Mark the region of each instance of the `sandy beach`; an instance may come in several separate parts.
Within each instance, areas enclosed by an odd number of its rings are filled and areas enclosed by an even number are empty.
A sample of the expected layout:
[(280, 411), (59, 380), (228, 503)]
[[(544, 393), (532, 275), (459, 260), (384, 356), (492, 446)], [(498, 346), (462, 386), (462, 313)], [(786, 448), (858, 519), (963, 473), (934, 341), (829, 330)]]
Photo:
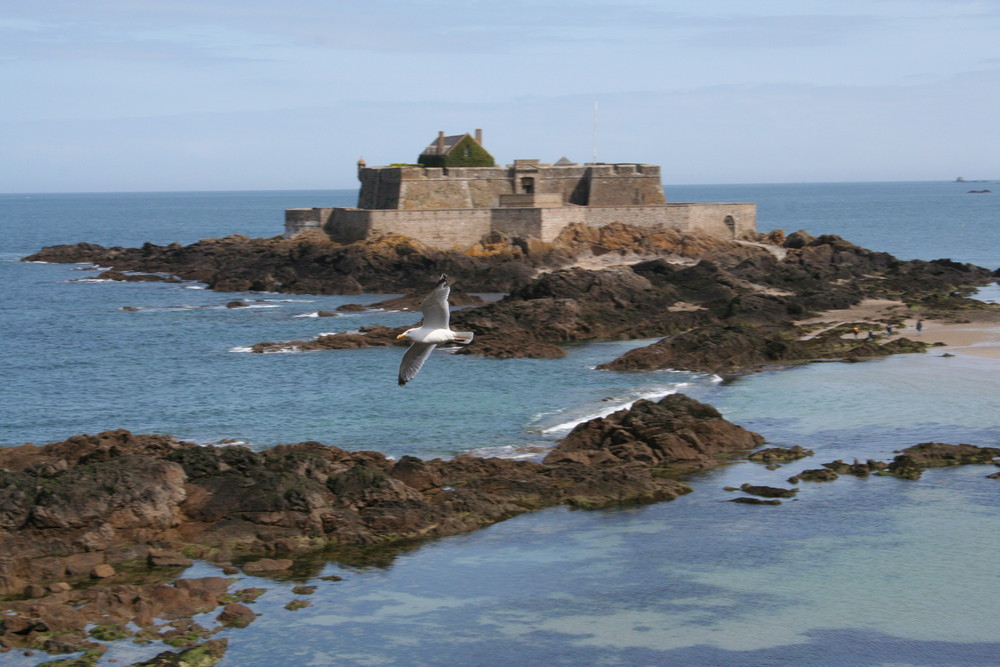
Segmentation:
[[(922, 319), (922, 331), (917, 331), (916, 326), (918, 321), (917, 317), (907, 316), (903, 328), (893, 327), (893, 333), (888, 339), (904, 337), (929, 343), (939, 343), (944, 346), (933, 348), (937, 352), (968, 355), (1000, 359), (1000, 311), (990, 310), (986, 311), (973, 311), (962, 315), (969, 322), (953, 322), (938, 320)], [(900, 301), (870, 299), (848, 309), (826, 311), (818, 316), (797, 322), (801, 325), (826, 323), (831, 327), (842, 323), (859, 322), (880, 322), (906, 313), (907, 306)], [(884, 329), (879, 333), (883, 334), (881, 340), (885, 340)]]

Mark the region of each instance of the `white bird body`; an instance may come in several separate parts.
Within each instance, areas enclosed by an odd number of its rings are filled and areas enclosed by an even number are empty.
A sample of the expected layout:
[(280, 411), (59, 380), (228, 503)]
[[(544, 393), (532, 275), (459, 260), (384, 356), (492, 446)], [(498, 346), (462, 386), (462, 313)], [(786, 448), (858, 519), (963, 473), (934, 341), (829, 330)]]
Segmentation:
[(421, 303), (423, 319), (420, 327), (410, 329), (399, 335), (399, 339), (406, 338), (412, 342), (404, 355), (399, 370), (398, 383), (401, 387), (413, 378), (438, 344), (451, 343), (469, 344), (473, 337), (473, 332), (455, 332), (449, 329), (450, 313), (448, 299), (450, 288), (446, 275), (442, 274), (437, 285)]

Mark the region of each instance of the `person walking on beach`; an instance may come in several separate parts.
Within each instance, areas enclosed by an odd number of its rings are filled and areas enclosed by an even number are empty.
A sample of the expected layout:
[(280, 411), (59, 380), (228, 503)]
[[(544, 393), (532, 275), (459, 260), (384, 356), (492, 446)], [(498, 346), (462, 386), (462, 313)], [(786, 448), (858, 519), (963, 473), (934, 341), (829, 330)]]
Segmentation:
[(890, 323), (886, 325), (886, 327), (887, 335), (891, 336), (893, 332), (891, 323)]
[(920, 336), (922, 332), (923, 324), (921, 319), (918, 319), (915, 325), (915, 328), (917, 332), (917, 335)]
[(854, 327), (853, 332), (854, 330), (854, 339), (857, 339), (860, 332), (860, 330), (858, 327)]

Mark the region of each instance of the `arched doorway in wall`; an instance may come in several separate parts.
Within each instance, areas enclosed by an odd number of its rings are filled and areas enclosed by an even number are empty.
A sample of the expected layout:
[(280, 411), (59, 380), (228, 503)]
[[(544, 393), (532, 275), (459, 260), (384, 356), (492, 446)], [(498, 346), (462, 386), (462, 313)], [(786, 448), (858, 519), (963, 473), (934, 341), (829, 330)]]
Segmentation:
[(724, 223), (729, 231), (730, 238), (736, 239), (736, 222), (732, 215), (727, 215), (724, 219)]

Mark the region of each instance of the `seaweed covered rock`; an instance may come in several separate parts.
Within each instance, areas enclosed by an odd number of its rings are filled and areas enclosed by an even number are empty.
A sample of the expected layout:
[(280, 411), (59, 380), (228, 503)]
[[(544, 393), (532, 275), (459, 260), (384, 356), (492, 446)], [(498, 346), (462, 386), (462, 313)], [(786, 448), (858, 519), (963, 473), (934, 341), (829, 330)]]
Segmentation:
[(611, 465), (636, 462), (655, 467), (678, 465), (689, 468), (706, 467), (763, 444), (762, 437), (724, 419), (716, 409), (682, 394), (671, 394), (656, 402), (639, 399), (630, 408), (577, 425), (545, 458), (545, 463), (571, 461), (594, 465)]
[(759, 450), (750, 454), (747, 458), (752, 461), (764, 463), (783, 463), (795, 461), (813, 455), (813, 451), (804, 448), (798, 445), (789, 448), (773, 447)]

